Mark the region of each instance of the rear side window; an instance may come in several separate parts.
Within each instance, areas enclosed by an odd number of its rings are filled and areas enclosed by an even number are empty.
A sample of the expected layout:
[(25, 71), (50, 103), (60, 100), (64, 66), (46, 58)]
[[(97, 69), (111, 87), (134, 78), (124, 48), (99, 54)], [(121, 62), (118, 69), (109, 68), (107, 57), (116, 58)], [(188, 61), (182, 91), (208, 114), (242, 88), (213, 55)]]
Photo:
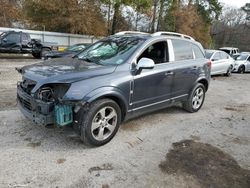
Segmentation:
[(193, 44), (193, 46), (192, 44), (194, 54), (196, 59), (203, 58), (204, 58), (204, 55), (201, 50), (198, 46)]
[(193, 57), (192, 44), (189, 42), (181, 40), (175, 39), (173, 39), (172, 42), (175, 58), (176, 61), (181, 60), (193, 59)]
[(228, 59), (228, 55), (224, 52), (220, 52), (221, 58), (224, 59)]
[(218, 52), (216, 52), (213, 57), (213, 60), (217, 60), (221, 59), (220, 53)]

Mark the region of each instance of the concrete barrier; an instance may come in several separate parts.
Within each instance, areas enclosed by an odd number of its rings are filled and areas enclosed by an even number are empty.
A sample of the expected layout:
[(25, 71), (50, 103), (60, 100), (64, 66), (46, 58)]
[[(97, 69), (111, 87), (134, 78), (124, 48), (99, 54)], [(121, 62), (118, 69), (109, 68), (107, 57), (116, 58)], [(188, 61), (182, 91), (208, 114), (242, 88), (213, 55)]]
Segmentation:
[(0, 27), (0, 33), (3, 32), (12, 30), (13, 31), (21, 31), (30, 34), (31, 38), (40, 40), (43, 42), (53, 42), (58, 44), (58, 46), (65, 47), (78, 43), (91, 43), (95, 42), (101, 38), (102, 37), (97, 37), (89, 35), (83, 35), (64, 33), (52, 32), (42, 31), (28, 30), (22, 29), (10, 28)]

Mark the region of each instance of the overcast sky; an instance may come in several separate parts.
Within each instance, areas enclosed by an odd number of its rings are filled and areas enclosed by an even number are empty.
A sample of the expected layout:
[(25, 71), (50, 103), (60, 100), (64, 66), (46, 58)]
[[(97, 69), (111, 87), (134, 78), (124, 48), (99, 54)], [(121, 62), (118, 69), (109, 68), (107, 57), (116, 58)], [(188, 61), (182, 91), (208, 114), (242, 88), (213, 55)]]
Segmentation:
[(239, 8), (243, 6), (247, 3), (250, 3), (250, 0), (220, 0), (218, 1), (227, 4), (225, 5), (233, 6)]

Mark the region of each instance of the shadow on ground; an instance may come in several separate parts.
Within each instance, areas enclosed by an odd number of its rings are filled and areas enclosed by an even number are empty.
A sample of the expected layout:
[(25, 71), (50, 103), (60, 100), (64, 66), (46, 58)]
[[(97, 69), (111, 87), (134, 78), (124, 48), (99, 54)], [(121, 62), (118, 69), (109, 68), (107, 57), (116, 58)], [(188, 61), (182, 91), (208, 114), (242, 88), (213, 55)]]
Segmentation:
[(199, 143), (192, 140), (184, 140), (176, 143), (173, 143), (173, 147), (166, 156), (166, 160), (160, 163), (159, 167), (164, 173), (171, 174), (190, 175), (196, 179), (202, 187), (227, 188), (250, 188), (250, 170), (242, 169), (235, 160), (235, 159), (230, 156), (219, 149), (209, 144)]

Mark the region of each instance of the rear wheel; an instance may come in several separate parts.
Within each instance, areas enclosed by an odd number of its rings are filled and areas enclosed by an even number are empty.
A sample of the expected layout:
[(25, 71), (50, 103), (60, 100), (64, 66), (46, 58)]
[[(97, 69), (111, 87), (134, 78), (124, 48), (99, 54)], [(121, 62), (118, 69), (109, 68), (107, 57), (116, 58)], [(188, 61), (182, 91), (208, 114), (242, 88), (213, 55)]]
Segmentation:
[(238, 68), (238, 73), (244, 73), (245, 71), (245, 67), (246, 66), (242, 65)]
[(118, 104), (112, 100), (108, 99), (103, 99), (95, 101), (91, 104), (90, 105), (88, 111), (84, 110), (84, 108), (81, 114), (82, 116), (80, 124), (81, 124), (81, 133), (80, 131), (82, 141), (86, 144), (97, 146), (103, 145), (109, 142), (115, 135), (118, 130), (119, 126), (121, 122), (121, 112), (120, 108)]
[(189, 96), (187, 101), (183, 103), (183, 107), (186, 111), (191, 112), (191, 113), (196, 112), (202, 107), (205, 97), (205, 93), (206, 91), (204, 85), (200, 83), (198, 83), (193, 89)]

